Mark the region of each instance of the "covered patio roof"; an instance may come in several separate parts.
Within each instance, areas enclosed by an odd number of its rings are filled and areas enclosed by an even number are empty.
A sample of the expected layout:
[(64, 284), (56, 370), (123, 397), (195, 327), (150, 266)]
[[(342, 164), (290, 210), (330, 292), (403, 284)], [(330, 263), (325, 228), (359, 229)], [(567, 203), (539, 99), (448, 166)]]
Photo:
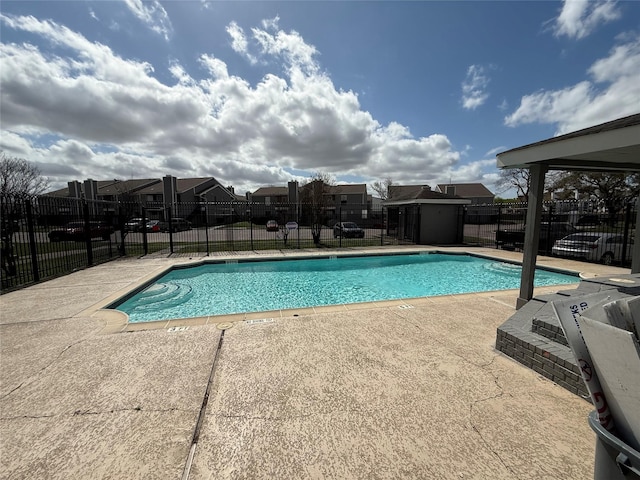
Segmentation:
[[(629, 172), (640, 172), (640, 113), (567, 134), (509, 150), (497, 155), (497, 166), (502, 169), (525, 168), (531, 171), (525, 237), (520, 294), (517, 307), (519, 308), (531, 299), (533, 294), (533, 283), (538, 246), (545, 173), (549, 170)], [(634, 245), (631, 273), (640, 273), (640, 241), (636, 241)], [(635, 239), (640, 238), (638, 231), (640, 227), (640, 199), (638, 199), (638, 217), (636, 221)]]
[(497, 155), (497, 168), (527, 168), (535, 164), (545, 164), (549, 170), (614, 171), (640, 171), (640, 113), (605, 123), (509, 150)]

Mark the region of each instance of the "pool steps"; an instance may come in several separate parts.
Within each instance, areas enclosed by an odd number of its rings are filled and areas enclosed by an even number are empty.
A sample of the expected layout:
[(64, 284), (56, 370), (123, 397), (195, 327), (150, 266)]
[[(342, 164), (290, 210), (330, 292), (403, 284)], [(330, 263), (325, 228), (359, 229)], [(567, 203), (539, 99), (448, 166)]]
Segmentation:
[(134, 310), (146, 310), (152, 308), (158, 308), (159, 305), (164, 305), (169, 304), (177, 306), (189, 300), (193, 295), (193, 290), (191, 286), (173, 283), (159, 283), (152, 286), (140, 294), (141, 296), (134, 302)]

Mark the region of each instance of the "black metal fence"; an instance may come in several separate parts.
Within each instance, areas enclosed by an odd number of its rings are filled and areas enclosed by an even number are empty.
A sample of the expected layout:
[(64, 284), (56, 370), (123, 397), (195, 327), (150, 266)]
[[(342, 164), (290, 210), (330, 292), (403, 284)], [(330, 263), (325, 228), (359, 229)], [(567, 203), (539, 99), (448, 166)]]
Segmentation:
[(360, 205), (343, 204), (332, 207), (302, 204), (255, 204), (244, 202), (222, 203), (177, 203), (169, 207), (163, 204), (92, 201), (66, 198), (42, 197), (30, 201), (2, 203), (2, 253), (1, 287), (3, 292), (107, 261), (125, 255), (207, 255), (216, 253), (248, 250), (358, 247), (397, 244), (396, 230), (388, 228), (385, 210), (381, 207), (373, 208)]
[(180, 203), (171, 207), (149, 205), (145, 206), (122, 205), (129, 220), (120, 227), (125, 233), (122, 239), (122, 249), (127, 254), (143, 255), (156, 254), (210, 254), (218, 252), (275, 249), (279, 250), (318, 247), (345, 247), (393, 244), (397, 241), (394, 233), (386, 228), (385, 212), (381, 207), (374, 209), (356, 205), (341, 205), (329, 208), (303, 204), (281, 204), (275, 205), (253, 204), (245, 202), (210, 203)]
[(113, 226), (116, 218), (113, 205), (108, 202), (83, 202), (76, 199), (54, 198), (17, 202), (2, 202), (1, 235), (1, 287), (3, 292), (15, 288), (47, 279), (110, 260), (120, 255)]
[[(631, 255), (637, 216), (637, 207), (635, 203), (629, 203), (613, 214), (600, 211), (595, 205), (583, 202), (562, 201), (544, 203), (540, 230), (539, 255), (555, 255), (553, 248), (557, 241), (575, 233), (589, 234), (587, 238), (593, 238), (592, 234), (599, 233), (608, 234), (608, 241), (615, 241), (613, 262), (625, 266), (631, 266)], [(465, 216), (464, 243), (513, 250), (522, 250), (527, 210), (527, 203), (517, 204), (502, 204), (468, 205)], [(575, 257), (590, 261), (607, 261), (606, 250), (594, 252), (585, 257)], [(558, 252), (565, 257), (576, 252)]]
[[(302, 204), (263, 204), (243, 202), (221, 203), (176, 203), (170, 207), (163, 204), (92, 201), (66, 198), (40, 197), (32, 201), (2, 202), (1, 231), (1, 288), (4, 292), (123, 256), (164, 255), (210, 255), (218, 252), (378, 246), (420, 242), (416, 227), (423, 221), (417, 212), (401, 221), (396, 210), (370, 206), (341, 204), (332, 207)], [(621, 257), (612, 259), (624, 266), (630, 265), (636, 218), (636, 206), (630, 203), (614, 215), (605, 214), (584, 203), (555, 202), (545, 204), (540, 237), (539, 254), (552, 254), (555, 241), (573, 232), (604, 232), (618, 235), (622, 250)], [(527, 205), (522, 204), (467, 205), (462, 220), (465, 244), (508, 249), (522, 249)], [(594, 262), (605, 258), (592, 258)]]

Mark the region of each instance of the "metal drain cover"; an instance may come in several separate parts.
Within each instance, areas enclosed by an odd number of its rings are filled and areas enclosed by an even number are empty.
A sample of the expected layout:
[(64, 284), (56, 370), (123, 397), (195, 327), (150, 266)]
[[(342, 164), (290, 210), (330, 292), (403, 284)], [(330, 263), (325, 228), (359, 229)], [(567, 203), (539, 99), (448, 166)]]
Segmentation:
[(221, 323), (217, 324), (217, 328), (221, 330), (224, 330), (232, 328), (234, 324), (229, 322), (224, 322), (226, 323)]

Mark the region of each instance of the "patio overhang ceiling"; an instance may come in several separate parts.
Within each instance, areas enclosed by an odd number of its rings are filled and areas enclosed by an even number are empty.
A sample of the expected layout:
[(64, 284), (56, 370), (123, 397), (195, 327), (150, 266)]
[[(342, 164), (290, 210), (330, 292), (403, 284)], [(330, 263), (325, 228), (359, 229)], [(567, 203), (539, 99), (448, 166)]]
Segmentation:
[(502, 169), (527, 168), (537, 164), (546, 165), (549, 170), (609, 171), (616, 172), (640, 172), (640, 113), (624, 118), (520, 147), (501, 153), (497, 155), (497, 167)]

